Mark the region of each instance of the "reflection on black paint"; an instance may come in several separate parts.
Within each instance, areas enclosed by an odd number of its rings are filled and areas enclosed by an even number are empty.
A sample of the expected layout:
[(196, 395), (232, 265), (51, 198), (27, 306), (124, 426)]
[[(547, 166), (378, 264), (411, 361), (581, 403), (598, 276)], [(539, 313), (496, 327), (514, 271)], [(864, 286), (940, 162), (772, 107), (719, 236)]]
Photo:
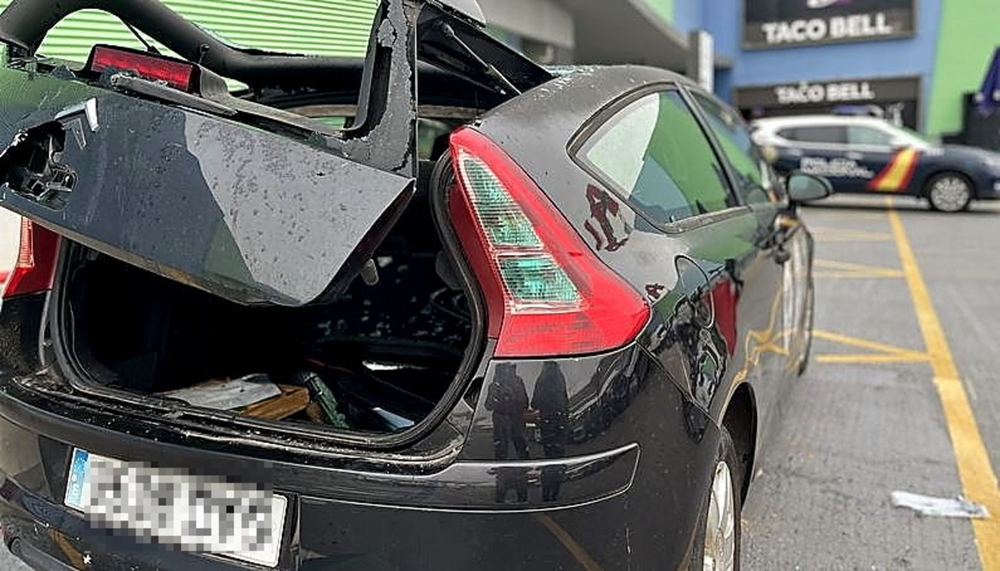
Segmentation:
[[(497, 366), (495, 377), (488, 389), (486, 408), (492, 412), (494, 460), (507, 460), (512, 446), (518, 460), (527, 460), (529, 456), (525, 434), (526, 415), (529, 403), (524, 381), (516, 372), (516, 365), (509, 363), (502, 363)], [(518, 467), (499, 467), (496, 474), (496, 502), (505, 503), (509, 490), (514, 489), (517, 502), (526, 502), (528, 489), (527, 469)]]
[(661, 297), (662, 293), (666, 288), (666, 286), (656, 283), (658, 284), (646, 284), (645, 289), (647, 294), (653, 301), (657, 300)]
[[(565, 377), (556, 362), (548, 361), (543, 364), (542, 371), (535, 385), (531, 402), (531, 407), (538, 412), (540, 428), (540, 436), (545, 458), (550, 459), (564, 458), (568, 435), (568, 419), (569, 401)], [(556, 501), (559, 495), (559, 491), (565, 476), (563, 466), (544, 467), (541, 476), (543, 501)]]
[[(595, 249), (613, 252), (617, 250), (627, 242), (629, 229), (627, 224), (621, 216), (621, 205), (605, 192), (594, 185), (588, 185), (586, 195), (590, 208), (591, 217), (584, 223), (584, 227), (595, 240)], [(612, 221), (622, 226), (622, 237), (617, 237)]]

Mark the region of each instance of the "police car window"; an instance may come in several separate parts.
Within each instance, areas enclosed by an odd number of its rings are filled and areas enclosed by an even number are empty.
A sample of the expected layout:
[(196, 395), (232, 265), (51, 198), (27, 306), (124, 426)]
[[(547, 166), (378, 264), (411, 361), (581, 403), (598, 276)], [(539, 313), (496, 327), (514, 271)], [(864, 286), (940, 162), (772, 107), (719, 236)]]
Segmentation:
[(889, 133), (873, 127), (865, 126), (853, 125), (848, 127), (848, 144), (887, 146), (891, 145), (892, 137)]
[(770, 176), (770, 168), (759, 153), (749, 133), (735, 113), (714, 100), (700, 93), (692, 94), (701, 109), (726, 158), (738, 178), (738, 192), (746, 202), (753, 203), (777, 201), (779, 197), (776, 191), (776, 185)]
[(779, 135), (786, 139), (795, 141), (816, 143), (843, 144), (847, 144), (847, 134), (845, 126), (827, 125), (820, 125), (818, 126), (803, 126), (785, 129), (779, 132)]
[(649, 218), (660, 223), (669, 223), (693, 216), (723, 209), (737, 205), (727, 189), (724, 172), (705, 134), (678, 92), (666, 91), (644, 97), (632, 103), (603, 124), (586, 142), (580, 150), (577, 158), (606, 184), (619, 193)]

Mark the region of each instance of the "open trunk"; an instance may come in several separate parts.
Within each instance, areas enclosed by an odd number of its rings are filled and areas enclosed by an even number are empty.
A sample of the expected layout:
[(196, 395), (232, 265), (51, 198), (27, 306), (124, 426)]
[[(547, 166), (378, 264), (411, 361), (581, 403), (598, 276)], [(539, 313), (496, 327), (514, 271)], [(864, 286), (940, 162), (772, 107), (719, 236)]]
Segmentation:
[[(0, 87), (0, 204), (38, 225), (26, 228), (28, 248), (41, 227), (62, 237), (61, 258), (18, 268), (4, 295), (39, 293), (58, 275), (49, 308), (55, 351), (69, 382), (81, 393), (133, 403), (152, 395), (177, 407), (232, 412), (233, 418), (307, 423), (357, 433), (346, 441), (377, 444), (370, 434), (420, 433), (452, 405), (479, 357), (485, 335), (471, 308), (478, 297), (438, 233), (448, 215), (434, 216), (433, 161), (447, 151), (448, 130), (551, 78), (551, 74), (488, 36), (474, 1), (380, 1), (365, 62), (264, 52), (230, 46), (154, 0), (14, 0), (0, 16), (0, 39), (5, 45)], [(85, 66), (35, 57), (42, 40), (56, 22), (82, 8), (101, 8), (180, 56), (95, 45)], [(442, 131), (434, 131), (417, 115), (430, 108), (458, 110), (457, 114), (430, 117)], [(231, 94), (224, 79), (241, 81), (247, 88)], [(347, 107), (342, 116), (321, 112), (331, 106)], [(402, 444), (403, 436), (385, 439), (386, 445)], [(28, 257), (46, 259), (40, 249)]]
[(342, 430), (383, 433), (402, 432), (428, 417), (454, 382), (475, 336), (468, 295), (437, 234), (426, 192), (420, 192), (373, 256), (376, 271), (355, 279), (335, 302), (296, 308), (244, 306), (160, 276), (75, 243), (67, 249), (59, 291), (61, 339), (66, 340), (68, 353), (86, 373), (83, 382), (119, 391), (177, 399), (178, 407), (187, 403), (262, 419), (309, 423)]

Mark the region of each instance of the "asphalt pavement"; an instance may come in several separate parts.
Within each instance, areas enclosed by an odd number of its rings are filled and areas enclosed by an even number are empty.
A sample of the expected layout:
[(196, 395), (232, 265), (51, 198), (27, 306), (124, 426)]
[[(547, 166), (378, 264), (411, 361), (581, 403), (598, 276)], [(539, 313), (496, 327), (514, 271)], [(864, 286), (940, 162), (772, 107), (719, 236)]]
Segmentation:
[[(944, 497), (967, 496), (997, 505), (997, 484), (983, 492), (987, 474), (1000, 466), (1000, 393), (997, 373), (1000, 357), (1000, 204), (975, 204), (970, 212), (951, 215), (929, 212), (921, 202), (904, 197), (894, 199), (891, 209), (882, 197), (836, 197), (802, 210), (817, 240), (815, 337), (810, 368), (784, 395), (781, 418), (772, 424), (744, 512), (743, 563), (745, 569), (860, 570), (958, 570), (995, 569), (1000, 555), (1000, 510), (994, 509), (993, 519), (974, 527), (968, 520), (927, 517), (891, 505), (890, 492), (897, 490)], [(928, 298), (921, 303), (913, 294), (914, 278), (923, 282)], [(907, 242), (914, 259), (905, 264), (899, 241)], [(949, 356), (958, 374), (947, 372)], [(964, 393), (966, 405), (953, 395)]]
[[(998, 376), (1000, 328), (1000, 204), (975, 204), (971, 212), (949, 215), (928, 212), (921, 202), (896, 197), (891, 208), (878, 197), (836, 197), (804, 209), (804, 215), (816, 238), (816, 336), (809, 370), (783, 396), (780, 415), (767, 430), (764, 450), (744, 513), (743, 567), (749, 570), (977, 570), (1000, 557), (1000, 509), (975, 529), (969, 520), (925, 517), (890, 504), (890, 493), (895, 490), (947, 497), (982, 493), (983, 474), (1000, 468), (1000, 393)], [(0, 549), (0, 569), (15, 571), (27, 569)], [(901, 256), (900, 233), (914, 255), (908, 262)], [(923, 282), (928, 298), (921, 303), (913, 294)], [(994, 489), (981, 498), (995, 503), (1000, 491)], [(958, 371), (946, 375), (950, 361)]]

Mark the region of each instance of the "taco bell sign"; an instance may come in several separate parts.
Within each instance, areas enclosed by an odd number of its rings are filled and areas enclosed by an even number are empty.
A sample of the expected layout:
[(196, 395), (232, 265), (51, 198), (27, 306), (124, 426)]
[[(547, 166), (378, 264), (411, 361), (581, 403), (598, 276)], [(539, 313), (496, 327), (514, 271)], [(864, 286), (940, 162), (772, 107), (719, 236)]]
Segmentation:
[(915, 30), (914, 0), (744, 0), (744, 48), (766, 48), (898, 38), (913, 35)]

